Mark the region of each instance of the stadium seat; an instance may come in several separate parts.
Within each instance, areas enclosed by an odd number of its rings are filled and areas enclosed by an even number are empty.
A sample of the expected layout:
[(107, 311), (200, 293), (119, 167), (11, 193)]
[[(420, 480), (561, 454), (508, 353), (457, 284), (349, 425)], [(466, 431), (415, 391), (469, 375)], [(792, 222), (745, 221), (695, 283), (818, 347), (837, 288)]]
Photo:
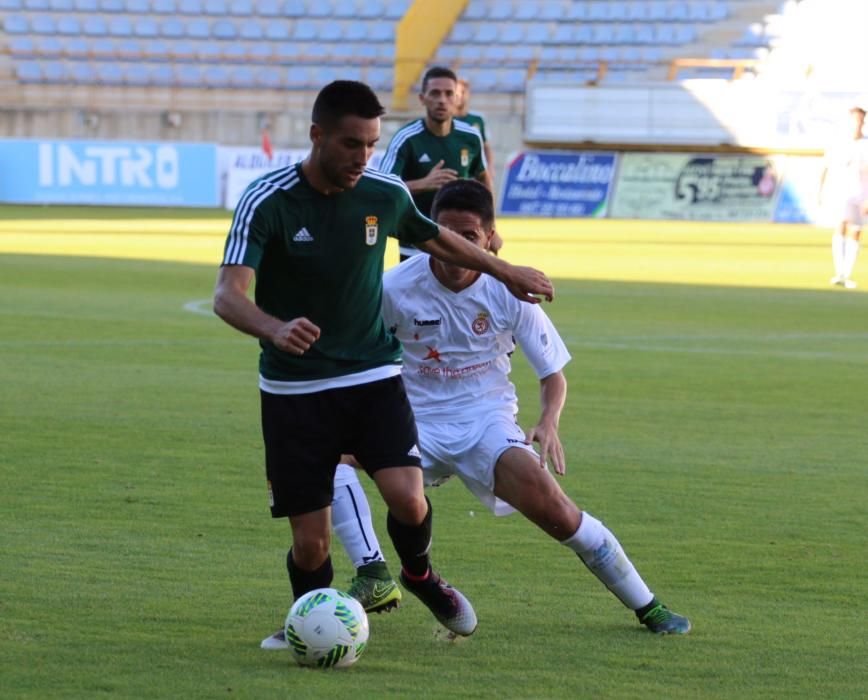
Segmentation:
[(135, 21), (133, 32), (136, 36), (147, 38), (152, 38), (157, 37), (160, 33), (160, 27), (155, 19), (148, 17), (140, 18)]
[(125, 66), (122, 70), (123, 80), (124, 84), (132, 86), (145, 86), (150, 84), (150, 71), (148, 67), (143, 64), (136, 63)]
[(212, 88), (224, 87), (230, 84), (228, 71), (225, 67), (218, 65), (214, 66), (205, 66), (202, 71), (203, 81), (206, 86)]
[(123, 70), (118, 64), (111, 62), (104, 62), (95, 65), (96, 77), (96, 82), (105, 85), (122, 85), (124, 78)]
[(265, 32), (265, 38), (274, 41), (285, 41), (289, 39), (290, 35), (286, 25), (282, 23), (272, 22), (266, 25)]
[(125, 8), (123, 0), (100, 0), (99, 5), (99, 9), (104, 12), (111, 13), (117, 13), (124, 12)]
[(96, 58), (101, 59), (114, 58), (117, 53), (116, 45), (113, 40), (105, 38), (99, 38), (92, 41), (91, 46), (91, 54)]
[(158, 39), (156, 40), (149, 40), (142, 42), (140, 51), (142, 56), (147, 59), (154, 60), (166, 60), (170, 55), (169, 45), (164, 41)]
[(172, 67), (166, 64), (152, 66), (150, 72), (151, 85), (162, 87), (168, 87), (172, 85), (174, 81), (174, 75)]
[(159, 29), (159, 33), (162, 37), (177, 39), (183, 38), (186, 34), (186, 29), (184, 23), (175, 18), (165, 18), (160, 24)]
[(96, 75), (94, 69), (89, 63), (83, 62), (73, 62), (68, 66), (67, 77), (71, 82), (79, 84), (93, 84), (96, 80)]
[(631, 44), (635, 43), (636, 31), (633, 25), (629, 24), (622, 24), (624, 23), (615, 25), (614, 34), (614, 43), (621, 44)]
[(666, 21), (668, 14), (668, 8), (666, 3), (659, 0), (649, 0), (647, 10), (647, 19), (650, 21)]
[(223, 59), (223, 46), (214, 42), (202, 42), (196, 45), (196, 59), (201, 63), (216, 63)]
[(274, 51), (274, 55), (277, 60), (282, 63), (291, 63), (297, 61), (301, 58), (302, 51), (299, 45), (293, 42), (277, 44)]
[(357, 12), (356, 3), (352, 0), (336, 0), (335, 4), (332, 11), (332, 15), (336, 18), (345, 19), (353, 18), (357, 16)]
[(465, 43), (473, 40), (474, 30), (475, 25), (458, 23), (454, 26), (448, 40), (451, 43)]
[(408, 9), (412, 1), (413, 0), (388, 0), (384, 14), (387, 19), (392, 19), (397, 20), (402, 18)]
[(254, 72), (252, 68), (245, 66), (234, 66), (230, 68), (228, 77), (230, 85), (235, 88), (248, 89), (254, 86)]
[(362, 41), (366, 39), (368, 34), (368, 23), (362, 22), (352, 22), (345, 26), (343, 37), (348, 41)]
[[(671, 21), (688, 21), (690, 14), (690, 8), (686, 2), (678, 2), (670, 3), (667, 8), (667, 19)], [(703, 4), (698, 2), (694, 5), (700, 6)]]
[(56, 34), (56, 24), (54, 18), (50, 15), (36, 15), (31, 17), (30, 26), (31, 31), (38, 34)]
[(36, 44), (32, 38), (25, 36), (11, 38), (8, 43), (9, 52), (16, 59), (23, 56), (33, 56), (36, 52)]
[(286, 0), (283, 10), (283, 14), (288, 17), (306, 17), (307, 12), (304, 0)]
[(237, 30), (234, 23), (229, 20), (224, 19), (215, 21), (211, 26), (211, 35), (217, 39), (226, 40), (236, 39), (237, 34)]
[(255, 42), (249, 49), (248, 54), (251, 60), (258, 62), (266, 63), (271, 61), (273, 56), (272, 46), (270, 44), (262, 42)]
[(528, 21), (537, 19), (539, 15), (542, 3), (535, 2), (534, 0), (520, 0), (514, 8), (512, 16), (513, 19), (519, 21)]
[(645, 21), (648, 17), (648, 5), (647, 0), (633, 0), (627, 3), (626, 14), (626, 19), (632, 21)]
[(231, 0), (228, 7), (228, 14), (239, 17), (250, 17), (254, 15), (253, 4), (251, 0)]
[(50, 9), (50, 5), (49, 0), (24, 0), (24, 8), (31, 11), (42, 11)]
[(142, 44), (138, 41), (133, 39), (122, 39), (116, 43), (115, 53), (118, 57), (125, 60), (130, 60), (140, 58), (143, 54)]
[(525, 37), (525, 28), (522, 24), (510, 23), (502, 27), (499, 33), (499, 41), (506, 44), (514, 44), (521, 43)]
[(587, 18), (589, 21), (600, 22), (611, 20), (610, 11), (611, 2), (605, 2), (598, 0), (589, 4)]
[(83, 20), (82, 30), (85, 35), (98, 37), (101, 36), (106, 36), (108, 33), (108, 26), (105, 20), (101, 15), (87, 17)]
[(205, 39), (210, 38), (210, 30), (208, 22), (202, 19), (193, 19), (188, 22), (186, 28), (188, 38)]
[(278, 69), (271, 67), (263, 67), (256, 70), (254, 74), (254, 84), (269, 89), (278, 89), (282, 87), (282, 78), (281, 73)]
[(513, 9), (512, 2), (490, 2), (488, 8), (488, 20), (498, 21), (509, 20), (513, 18)]
[(133, 32), (132, 22), (126, 16), (117, 16), (110, 19), (108, 25), (108, 33), (113, 36), (118, 37), (127, 37), (132, 36)]
[(24, 83), (37, 83), (42, 82), (42, 71), (39, 63), (31, 61), (21, 61), (15, 63), (15, 71), (18, 81)]
[(29, 33), (30, 29), (29, 23), (26, 17), (22, 15), (5, 15), (3, 24), (5, 32), (9, 34), (25, 34)]
[(228, 14), (228, 8), (226, 0), (204, 0), (204, 8), (205, 14), (215, 16), (224, 16)]
[(312, 41), (317, 39), (318, 35), (318, 27), (316, 23), (307, 20), (303, 20), (295, 23), (292, 34), (292, 38), (297, 41)]
[(179, 61), (189, 61), (194, 59), (196, 54), (197, 49), (196, 45), (192, 42), (186, 40), (182, 41), (173, 41), (169, 46), (168, 55), (172, 60)]
[(551, 33), (549, 24), (535, 22), (526, 25), (526, 33), (524, 41), (528, 44), (538, 45), (547, 41)]
[(373, 25), (369, 34), (369, 40), (377, 42), (393, 42), (395, 39), (395, 26), (393, 23), (383, 22), (378, 22)]
[(178, 0), (178, 13), (181, 14), (195, 16), (199, 16), (203, 14), (203, 9), (201, 0)]
[(174, 67), (173, 76), (173, 83), (178, 86), (183, 87), (199, 87), (202, 82), (202, 71), (200, 67), (196, 65), (181, 64)]
[(587, 44), (595, 42), (595, 25), (584, 23), (579, 25), (572, 25), (575, 27), (572, 38), (573, 42), (561, 42), (564, 43), (572, 43)]
[(176, 5), (175, 0), (153, 0), (152, 8), (154, 13), (169, 15), (175, 14), (176, 10)]
[(276, 17), (281, 16), (282, 12), (281, 4), (280, 0), (257, 0), (256, 7), (259, 15), (266, 17)]
[(261, 26), (258, 22), (251, 20), (247, 20), (240, 25), (239, 32), (239, 36), (244, 39), (251, 40), (260, 40), (263, 36), (263, 31)]
[(385, 12), (385, 7), (382, 0), (363, 0), (360, 7), (358, 16), (363, 19), (376, 19), (382, 17)]
[(592, 26), (592, 37), (591, 42), (595, 44), (609, 44), (615, 42), (615, 36), (614, 25), (606, 23), (608, 24), (600, 24)]
[(334, 42), (339, 40), (342, 38), (344, 27), (343, 23), (339, 22), (328, 22), (321, 25), (318, 37), (318, 41), (329, 42)]
[(465, 20), (481, 20), (485, 18), (487, 14), (487, 8), (484, 0), (472, 0), (465, 9), (461, 17)]
[(79, 12), (94, 12), (99, 10), (99, 4), (98, 0), (74, 0), (74, 9)]
[(49, 0), (48, 5), (51, 10), (55, 12), (67, 12), (75, 10), (74, 0)]
[(125, 12), (132, 14), (148, 14), (150, 11), (150, 4), (149, 0), (125, 0)]

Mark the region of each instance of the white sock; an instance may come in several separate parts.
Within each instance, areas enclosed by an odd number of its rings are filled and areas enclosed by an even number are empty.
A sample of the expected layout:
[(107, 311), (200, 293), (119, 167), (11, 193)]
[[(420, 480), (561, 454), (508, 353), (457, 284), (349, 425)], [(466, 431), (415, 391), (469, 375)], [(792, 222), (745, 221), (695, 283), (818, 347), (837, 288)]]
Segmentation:
[(654, 596), (627, 557), (619, 542), (603, 523), (587, 513), (583, 511), (579, 529), (570, 537), (560, 543), (574, 551), (585, 564), (624, 605), (635, 611), (651, 602)]
[(335, 533), (356, 568), (372, 562), (384, 561), (373, 525), (370, 508), (364, 491), (359, 481), (355, 469), (345, 464), (338, 464), (334, 484), (334, 499), (332, 503), (332, 522)]
[(849, 279), (852, 273), (859, 251), (860, 245), (860, 241), (854, 238), (846, 238), (844, 242), (843, 255), (843, 260), (842, 273), (845, 278)]
[(844, 265), (845, 237), (839, 232), (835, 232), (832, 237), (832, 251), (833, 263), (836, 276), (844, 276)]

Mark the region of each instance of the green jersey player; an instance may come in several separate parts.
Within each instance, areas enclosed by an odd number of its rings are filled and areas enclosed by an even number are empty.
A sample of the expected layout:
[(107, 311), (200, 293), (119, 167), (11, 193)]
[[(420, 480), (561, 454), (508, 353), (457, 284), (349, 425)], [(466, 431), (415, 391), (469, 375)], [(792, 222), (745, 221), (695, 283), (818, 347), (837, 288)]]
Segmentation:
[[(294, 597), (331, 584), (330, 525), (335, 468), (342, 452), (358, 455), (388, 506), (387, 528), (402, 565), (401, 580), (452, 633), (470, 635), (477, 625), (472, 605), (430, 567), (431, 505), (424, 495), (415, 425), (400, 375), (400, 348), (381, 320), (384, 237), (402, 235), (436, 257), (492, 274), (524, 301), (538, 302), (536, 294), (551, 298), (554, 290), (546, 276), (536, 270), (509, 265), (468, 244), (461, 236), (435, 224), (417, 210), (400, 179), (365, 168), (379, 138), (382, 107), (369, 86), (353, 81), (336, 81), (324, 87), (315, 100), (310, 131), (312, 151), (302, 163), (267, 175), (249, 186), (236, 208), (215, 290), (214, 312), (231, 326), (260, 339), (260, 393), (268, 491), (272, 517), (289, 519), (293, 542), (285, 560)], [(265, 648), (286, 647), (282, 632), (263, 641)], [(246, 295), (255, 276), (255, 301)]]
[[(429, 215), (435, 193), (446, 183), (459, 178), (479, 179), (490, 191), (493, 187), (486, 159), (482, 137), (471, 125), (453, 118), (456, 105), (457, 76), (449, 68), (433, 67), (427, 71), (423, 79), (419, 98), (426, 111), (425, 116), (406, 124), (395, 133), (380, 163), (380, 170), (399, 176), (407, 185), (417, 206), (424, 214)], [(399, 241), (402, 261), (418, 252), (409, 239), (401, 237)]]

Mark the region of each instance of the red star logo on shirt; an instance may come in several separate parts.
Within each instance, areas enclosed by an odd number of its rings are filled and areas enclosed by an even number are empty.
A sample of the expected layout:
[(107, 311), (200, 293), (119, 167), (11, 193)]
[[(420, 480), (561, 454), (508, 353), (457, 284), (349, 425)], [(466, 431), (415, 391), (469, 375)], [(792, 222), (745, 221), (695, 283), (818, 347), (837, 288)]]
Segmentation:
[(422, 360), (427, 360), (432, 359), (438, 361), (436, 362), (441, 362), (441, 356), (439, 352), (434, 348), (430, 346), (426, 346), (429, 351), (427, 355)]

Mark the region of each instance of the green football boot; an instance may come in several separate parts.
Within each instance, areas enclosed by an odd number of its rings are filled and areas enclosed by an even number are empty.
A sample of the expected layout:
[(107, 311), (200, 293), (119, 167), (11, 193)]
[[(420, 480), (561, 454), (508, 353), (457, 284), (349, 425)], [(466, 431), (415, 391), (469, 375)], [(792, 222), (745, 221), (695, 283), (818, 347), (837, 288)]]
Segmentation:
[(391, 610), (400, 606), (402, 594), (397, 584), (392, 578), (384, 562), (375, 562), (359, 567), (349, 586), (348, 594), (360, 602), (367, 613), (378, 613)]
[(691, 623), (687, 618), (671, 611), (655, 598), (650, 603), (639, 610), (635, 611), (640, 623), (644, 625), (652, 632), (658, 634), (687, 634), (691, 628)]

